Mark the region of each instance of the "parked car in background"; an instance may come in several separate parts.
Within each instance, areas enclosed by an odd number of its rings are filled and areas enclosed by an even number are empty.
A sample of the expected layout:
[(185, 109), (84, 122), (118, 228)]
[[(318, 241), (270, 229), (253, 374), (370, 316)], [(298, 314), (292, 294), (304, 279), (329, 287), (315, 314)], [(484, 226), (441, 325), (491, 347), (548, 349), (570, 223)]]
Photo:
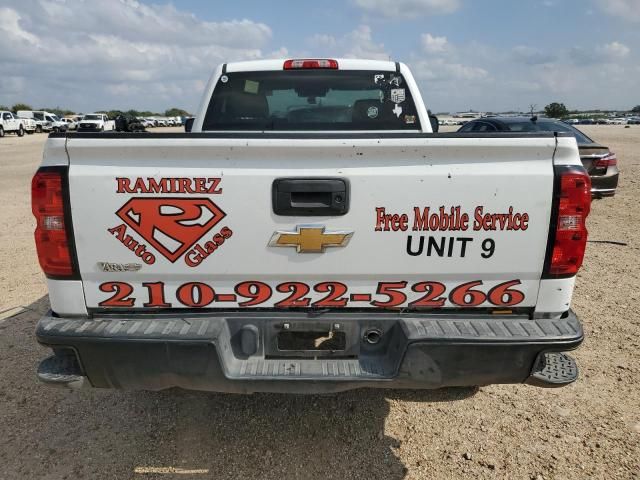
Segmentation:
[(93, 113), (84, 115), (81, 121), (79, 122), (77, 131), (81, 132), (86, 131), (94, 132), (99, 131), (111, 131), (115, 130), (115, 121), (109, 119), (107, 115), (102, 113)]
[(36, 132), (37, 126), (36, 121), (30, 118), (20, 118), (23, 122), (25, 131), (27, 134), (32, 134)]
[(484, 118), (470, 121), (458, 130), (458, 132), (536, 132), (544, 131), (567, 132), (573, 134), (577, 140), (581, 160), (591, 179), (592, 186), (591, 190), (592, 196), (597, 197), (613, 196), (617, 187), (619, 176), (616, 153), (611, 152), (608, 147), (598, 144), (578, 129), (561, 121), (547, 118), (541, 118), (535, 117), (502, 117)]
[(67, 123), (68, 129), (69, 130), (77, 130), (78, 125), (76, 121), (72, 118), (66, 117), (61, 119), (63, 122)]
[(49, 112), (43, 111), (36, 111), (20, 110), (16, 112), (18, 117), (25, 119), (33, 119), (36, 124), (36, 133), (48, 132), (52, 131), (54, 126), (51, 121), (46, 118), (48, 115), (50, 116)]
[(636, 125), (640, 124), (640, 117), (631, 117), (633, 118), (629, 118), (626, 123), (629, 125)]
[(68, 124), (61, 119), (56, 115), (52, 113), (45, 113), (45, 119), (51, 123), (52, 129), (55, 132), (66, 132), (68, 129)]
[(145, 130), (144, 124), (138, 119), (132, 115), (131, 115), (125, 113), (118, 115), (115, 119), (116, 132), (144, 132)]
[(8, 133), (14, 133), (21, 137), (25, 134), (24, 120), (19, 118), (9, 111), (0, 111), (0, 137), (4, 137)]

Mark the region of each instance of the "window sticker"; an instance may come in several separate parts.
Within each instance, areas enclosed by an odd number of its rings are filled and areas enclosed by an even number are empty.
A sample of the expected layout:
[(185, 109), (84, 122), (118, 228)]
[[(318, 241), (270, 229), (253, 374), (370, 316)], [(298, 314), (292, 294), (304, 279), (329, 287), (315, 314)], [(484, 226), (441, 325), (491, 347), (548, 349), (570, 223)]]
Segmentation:
[(382, 80), (384, 80), (384, 74), (375, 74), (374, 77), (374, 83), (377, 84)]
[(414, 115), (405, 115), (404, 118), (405, 124), (415, 124), (416, 120), (416, 116)]
[(402, 107), (398, 104), (397, 103), (392, 111), (396, 116), (398, 119), (402, 113), (403, 110)]
[(244, 88), (244, 92), (253, 94), (257, 94), (259, 89), (259, 82), (254, 81), (250, 80), (246, 80), (245, 83)]
[(228, 81), (228, 76), (224, 75), (222, 77), (221, 75), (220, 81), (223, 83), (227, 83)]
[(389, 82), (389, 84), (395, 86), (395, 87), (399, 87), (402, 83), (402, 78), (398, 76), (391, 76)]
[(379, 113), (379, 111), (377, 107), (376, 106), (372, 106), (368, 108), (367, 112), (367, 116), (372, 119), (377, 118)]
[(399, 88), (395, 89), (391, 89), (390, 92), (390, 97), (393, 102), (397, 104), (402, 103), (405, 99), (406, 98), (405, 93), (405, 89), (403, 88)]

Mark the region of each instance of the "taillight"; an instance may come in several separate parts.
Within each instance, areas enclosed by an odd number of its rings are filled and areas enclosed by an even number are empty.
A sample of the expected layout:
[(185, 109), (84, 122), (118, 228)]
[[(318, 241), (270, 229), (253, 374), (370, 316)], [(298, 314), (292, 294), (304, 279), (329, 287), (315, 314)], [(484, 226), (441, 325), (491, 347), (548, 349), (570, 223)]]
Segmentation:
[(611, 152), (605, 156), (598, 159), (594, 162), (594, 167), (597, 168), (606, 168), (610, 166), (614, 166), (617, 165), (617, 157), (615, 153)]
[(75, 275), (67, 231), (67, 221), (65, 217), (65, 199), (63, 186), (65, 181), (64, 175), (66, 174), (64, 170), (44, 168), (37, 171), (32, 180), (32, 212), (36, 219), (35, 240), (39, 261), (43, 271), (47, 276), (58, 277), (70, 277)]
[(552, 242), (552, 246), (547, 264), (546, 273), (548, 277), (567, 277), (575, 275), (582, 264), (586, 246), (587, 238), (586, 219), (590, 211), (591, 197), (591, 186), (590, 177), (583, 168), (571, 167), (556, 167), (557, 183), (557, 197), (554, 202), (555, 214), (555, 225), (551, 226), (550, 242)]
[(331, 59), (289, 59), (284, 62), (283, 68), (284, 70), (299, 69), (338, 69), (338, 61)]

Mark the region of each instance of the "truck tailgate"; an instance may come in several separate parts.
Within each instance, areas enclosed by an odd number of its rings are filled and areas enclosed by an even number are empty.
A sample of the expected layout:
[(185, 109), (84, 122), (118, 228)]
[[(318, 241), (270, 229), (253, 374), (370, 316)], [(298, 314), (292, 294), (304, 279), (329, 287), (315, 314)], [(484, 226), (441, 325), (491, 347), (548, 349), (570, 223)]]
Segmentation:
[[(535, 306), (546, 250), (553, 194), (553, 158), (556, 141), (552, 136), (461, 138), (423, 136), (392, 138), (225, 138), (196, 134), (169, 136), (69, 136), (66, 141), (69, 164), (69, 188), (77, 259), (88, 308), (353, 308), (507, 308)], [(317, 192), (291, 192), (286, 181), (274, 194), (274, 180), (291, 178), (307, 189), (321, 179)], [(274, 201), (280, 192), (294, 209), (286, 215), (274, 214)], [(334, 180), (345, 186), (344, 191), (326, 189)], [(319, 216), (325, 206), (337, 204), (338, 210)]]

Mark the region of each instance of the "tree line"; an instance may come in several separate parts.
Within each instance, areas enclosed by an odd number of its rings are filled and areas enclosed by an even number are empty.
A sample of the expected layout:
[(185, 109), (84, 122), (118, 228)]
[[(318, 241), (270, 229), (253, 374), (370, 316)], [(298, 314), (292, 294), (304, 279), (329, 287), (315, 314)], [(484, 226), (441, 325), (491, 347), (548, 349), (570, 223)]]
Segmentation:
[[(176, 117), (189, 117), (193, 115), (181, 108), (173, 107), (161, 113), (149, 111), (140, 111), (133, 109), (125, 111), (119, 110), (99, 110), (95, 113), (106, 113), (111, 118), (115, 118), (119, 115), (123, 115), (137, 117), (151, 117), (155, 116)], [(544, 111), (545, 115), (551, 118), (565, 118), (574, 113), (580, 113), (577, 111), (571, 111), (562, 103), (554, 102), (544, 107)], [(77, 113), (71, 110), (56, 107), (54, 108), (40, 108), (39, 110), (47, 111), (55, 114), (61, 117), (73, 115)], [(34, 110), (29, 104), (17, 103), (11, 107), (0, 105), (0, 110), (6, 110), (14, 112), (21, 110)], [(630, 109), (630, 112), (640, 114), (640, 104)]]
[[(163, 111), (164, 113), (148, 111), (140, 111), (133, 109), (124, 111), (122, 110), (99, 110), (94, 113), (106, 113), (110, 118), (114, 118), (119, 115), (123, 115), (137, 117), (152, 117), (156, 116), (175, 117), (188, 117), (192, 116), (190, 113), (183, 109), (175, 107)], [(0, 105), (0, 110), (5, 110), (15, 112), (22, 110), (38, 110), (50, 112), (60, 117), (75, 115), (77, 112), (71, 110), (58, 107), (52, 108), (45, 108), (35, 109), (30, 105), (22, 103), (18, 103), (10, 107), (2, 105)]]
[[(544, 107), (544, 112), (547, 117), (554, 118), (560, 118), (558, 119), (567, 118), (571, 114), (577, 114), (581, 112), (575, 110), (571, 111), (562, 103), (554, 102)], [(640, 113), (640, 104), (628, 110), (632, 113)], [(593, 110), (596, 112), (600, 112), (600, 110)]]

